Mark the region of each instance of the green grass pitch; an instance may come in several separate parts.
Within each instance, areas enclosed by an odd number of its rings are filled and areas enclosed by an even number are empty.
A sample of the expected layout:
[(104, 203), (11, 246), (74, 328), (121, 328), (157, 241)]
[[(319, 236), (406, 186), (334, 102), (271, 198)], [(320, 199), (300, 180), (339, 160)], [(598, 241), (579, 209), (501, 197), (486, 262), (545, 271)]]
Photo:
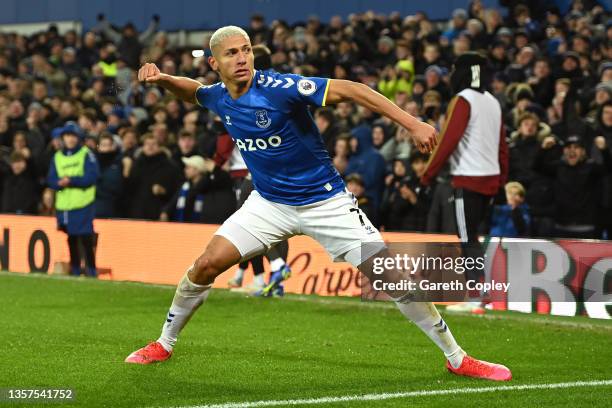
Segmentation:
[[(306, 399), (352, 395), (541, 384), (612, 379), (612, 325), (609, 321), (539, 316), (505, 312), (488, 313), (485, 317), (446, 315), (446, 320), (461, 345), (475, 357), (506, 364), (513, 370), (514, 380), (503, 384), (456, 377), (446, 372), (442, 354), (415, 326), (408, 322), (389, 304), (362, 303), (357, 299), (288, 296), (284, 299), (249, 298), (222, 290), (215, 290), (184, 331), (170, 360), (159, 365), (139, 366), (124, 364), (123, 359), (131, 352), (157, 337), (174, 292), (173, 287), (4, 273), (0, 274), (0, 342), (3, 351), (0, 366), (0, 388), (74, 388), (76, 401), (43, 406), (122, 407), (184, 407), (237, 402)], [(521, 389), (469, 394), (425, 395), (379, 400), (323, 403), (311, 406), (355, 407), (378, 407), (565, 406), (612, 407), (612, 384), (558, 389)], [(8, 403), (0, 401), (0, 406), (41, 406), (41, 403)]]

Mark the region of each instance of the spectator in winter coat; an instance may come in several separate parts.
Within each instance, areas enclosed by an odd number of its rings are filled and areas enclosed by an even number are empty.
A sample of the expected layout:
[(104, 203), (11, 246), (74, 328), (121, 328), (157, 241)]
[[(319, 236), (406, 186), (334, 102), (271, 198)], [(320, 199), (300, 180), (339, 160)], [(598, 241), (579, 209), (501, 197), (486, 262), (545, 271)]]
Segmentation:
[(320, 108), (315, 113), (315, 122), (320, 133), (327, 150), (330, 155), (333, 155), (334, 151), (335, 143), (337, 136), (341, 133), (342, 129), (337, 126), (334, 111), (328, 108)]
[(52, 160), (57, 151), (61, 151), (62, 147), (62, 141), (60, 133), (63, 128), (58, 126), (51, 131), (51, 139), (49, 143), (46, 148), (38, 158), (35, 163), (35, 166), (37, 170), (37, 175), (44, 177), (46, 176)]
[(352, 130), (351, 149), (353, 153), (350, 157), (346, 171), (346, 174), (357, 173), (362, 177), (366, 190), (365, 194), (370, 199), (375, 210), (379, 207), (384, 187), (385, 162), (383, 157), (373, 146), (370, 126), (362, 125)]
[(443, 72), (442, 68), (436, 65), (433, 65), (428, 67), (425, 71), (425, 79), (427, 87), (427, 90), (433, 90), (438, 92), (444, 101), (450, 100), (451, 94), (450, 88), (447, 83), (443, 81)]
[[(404, 225), (405, 229), (411, 231), (426, 231), (427, 217), (431, 207), (433, 192), (433, 188), (422, 184), (420, 180), (426, 169), (429, 156), (416, 150), (410, 156), (410, 178), (407, 187), (410, 188), (416, 197), (416, 201), (414, 204), (414, 208)], [(400, 186), (400, 194), (403, 195), (402, 186)]]
[(186, 180), (176, 192), (172, 198), (164, 207), (160, 217), (160, 221), (198, 222), (220, 224), (226, 220), (236, 209), (236, 202), (235, 195), (232, 189), (231, 178), (229, 173), (218, 167), (212, 159), (206, 159), (196, 155), (190, 157), (182, 158)]
[[(612, 100), (611, 100), (604, 103), (599, 109), (598, 113), (597, 113), (595, 122), (593, 124), (593, 129), (592, 133), (596, 136), (602, 136), (606, 140), (606, 144), (608, 147), (608, 149), (612, 148)], [(598, 149), (593, 149), (591, 153), (594, 159), (598, 153)]]
[(449, 42), (453, 40), (465, 29), (467, 22), (468, 18), (468, 14), (465, 9), (455, 9), (452, 14), (452, 19), (451, 19), (449, 28), (442, 34)]
[(98, 143), (98, 149), (96, 154), (100, 169), (100, 174), (97, 181), (95, 208), (96, 210), (96, 218), (111, 218), (119, 216), (118, 206), (123, 190), (123, 186), (124, 180), (122, 174), (123, 170), (122, 167), (121, 154), (111, 134), (105, 133), (100, 136)]
[(518, 123), (518, 129), (511, 134), (509, 149), (510, 158), (509, 163), (509, 178), (519, 182), (528, 189), (532, 182), (538, 175), (533, 169), (534, 160), (539, 150), (542, 140), (550, 135), (550, 129), (546, 124), (541, 124), (539, 118), (533, 113), (527, 112), (522, 115)]
[(428, 156), (416, 151), (411, 157), (409, 163), (398, 159), (394, 163), (394, 172), (391, 178), (389, 175), (386, 181), (388, 183), (381, 209), (385, 230), (418, 231), (426, 231), (427, 215), (431, 206), (431, 199), (433, 191), (431, 187), (422, 185), (419, 179), (424, 174)]
[(37, 209), (37, 204), (40, 193), (40, 185), (37, 183), (35, 175), (29, 167), (28, 161), (20, 152), (13, 152), (10, 157), (10, 171), (5, 176), (3, 182), (1, 212), (5, 213), (28, 214), (35, 214)]
[(390, 66), (384, 69), (381, 75), (381, 79), (378, 83), (378, 90), (389, 99), (393, 101), (395, 100), (396, 94), (402, 92), (409, 96), (412, 94), (412, 81), (413, 83), (415, 71), (414, 64), (411, 60), (399, 60), (394, 68)]
[(146, 134), (143, 139), (142, 153), (136, 159), (131, 167), (130, 174), (126, 182), (126, 191), (130, 191), (129, 216), (135, 218), (154, 220), (159, 219), (162, 208), (178, 188), (181, 177), (180, 170), (161, 149), (158, 140), (151, 134)]
[[(539, 152), (542, 141), (550, 135), (550, 128), (539, 120), (538, 116), (527, 111), (520, 117), (518, 129), (511, 134), (511, 140), (509, 144), (509, 178), (520, 183), (526, 190), (526, 202), (529, 206), (532, 219), (531, 231), (535, 236), (548, 237), (552, 232), (550, 228), (554, 202), (553, 193), (553, 181), (548, 175), (537, 172), (534, 168), (535, 159)], [(547, 155), (554, 155), (554, 151), (548, 151)]]
[(160, 221), (199, 222), (202, 214), (204, 197), (202, 193), (196, 188), (202, 179), (207, 169), (207, 164), (201, 156), (194, 155), (190, 157), (183, 157), (181, 161), (183, 165), (185, 178), (186, 180), (176, 192), (170, 201), (164, 207), (160, 215)]
[(342, 175), (344, 175), (347, 167), (351, 151), (350, 146), (350, 134), (342, 134), (337, 137), (335, 144), (334, 150), (333, 161), (334, 166), (338, 172)]
[(426, 232), (434, 233), (457, 234), (456, 220), (454, 202), (454, 189), (452, 186), (450, 176), (447, 171), (443, 171), (437, 176), (432, 198), (432, 202), (430, 208), (427, 218)]
[[(592, 132), (595, 137), (600, 136), (605, 139), (608, 151), (612, 154), (612, 100), (602, 104), (596, 118)], [(608, 174), (605, 178), (602, 194), (602, 207), (600, 215), (600, 228), (605, 231), (608, 238), (612, 236), (612, 175)], [(596, 163), (603, 164), (603, 159), (599, 150), (594, 146), (591, 152), (591, 156)]]
[(197, 142), (195, 134), (184, 130), (179, 133), (177, 145), (173, 150), (172, 158), (174, 162), (179, 168), (184, 169), (184, 163), (183, 159), (186, 158), (191, 157), (198, 154), (197, 149)]
[(606, 145), (606, 140), (602, 137), (597, 137), (594, 142), (595, 146), (599, 149), (603, 160), (603, 166), (587, 158), (584, 142), (580, 136), (572, 135), (567, 138), (563, 150), (563, 156), (556, 160), (546, 160), (545, 156), (546, 150), (553, 148), (556, 142), (554, 138), (550, 137), (545, 139), (535, 162), (536, 170), (549, 175), (554, 178), (554, 197), (555, 211), (554, 218), (555, 222), (556, 236), (570, 238), (596, 238), (596, 223), (601, 195), (602, 183), (604, 175), (612, 171), (612, 159)]
[(407, 130), (402, 127), (397, 127), (394, 137), (388, 139), (379, 151), (387, 163), (395, 159), (409, 159), (412, 148), (412, 145)]

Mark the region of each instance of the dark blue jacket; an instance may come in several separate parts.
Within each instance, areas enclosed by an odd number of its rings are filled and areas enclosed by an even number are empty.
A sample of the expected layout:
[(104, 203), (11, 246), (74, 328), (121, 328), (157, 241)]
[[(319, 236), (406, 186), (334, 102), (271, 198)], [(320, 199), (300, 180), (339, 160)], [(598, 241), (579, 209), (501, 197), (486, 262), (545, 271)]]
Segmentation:
[(95, 213), (97, 218), (111, 218), (119, 216), (117, 207), (123, 191), (123, 180), (121, 154), (118, 152), (109, 156), (98, 154), (98, 160), (100, 164), (100, 173), (96, 185)]
[(522, 204), (514, 210), (507, 204), (505, 205), (495, 206), (492, 215), (491, 221), (490, 236), (514, 238), (528, 235), (531, 222), (528, 204)]
[(358, 173), (363, 179), (365, 187), (366, 195), (371, 201), (376, 211), (379, 207), (384, 189), (384, 179), (386, 168), (385, 160), (381, 154), (373, 147), (372, 138), (372, 132), (370, 127), (366, 125), (362, 125), (353, 129), (351, 133), (358, 142), (357, 150), (350, 156), (347, 168), (344, 174)]

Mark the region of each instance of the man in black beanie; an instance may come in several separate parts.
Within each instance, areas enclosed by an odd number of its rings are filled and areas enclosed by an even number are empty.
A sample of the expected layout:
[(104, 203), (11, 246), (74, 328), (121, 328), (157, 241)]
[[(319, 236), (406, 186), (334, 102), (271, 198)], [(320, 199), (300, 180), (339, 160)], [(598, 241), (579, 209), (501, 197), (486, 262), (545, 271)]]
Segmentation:
[[(487, 65), (487, 59), (474, 52), (468, 52), (459, 56), (454, 64), (450, 80), (455, 95), (449, 105), (445, 124), (441, 133), (439, 143), (429, 161), (427, 169), (421, 179), (423, 184), (430, 184), (449, 160), (454, 192), (455, 211), (459, 237), (462, 244), (463, 256), (476, 259), (485, 255), (478, 241), (479, 229), (490, 210), (494, 197), (506, 181), (508, 172), (508, 154), (500, 104), (494, 96), (486, 90), (486, 83), (483, 79)], [(450, 307), (449, 311), (462, 311), (480, 314), (484, 313), (480, 300), (476, 300), (479, 294), (471, 293), (472, 301)], [(482, 280), (484, 271), (473, 268), (466, 271), (466, 279)]]

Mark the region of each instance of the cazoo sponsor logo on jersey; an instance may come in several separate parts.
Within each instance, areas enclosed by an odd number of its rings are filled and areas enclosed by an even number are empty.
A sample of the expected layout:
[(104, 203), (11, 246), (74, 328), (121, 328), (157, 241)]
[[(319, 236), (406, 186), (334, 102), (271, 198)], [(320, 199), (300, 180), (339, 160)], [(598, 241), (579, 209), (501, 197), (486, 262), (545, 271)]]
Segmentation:
[(274, 135), (267, 138), (260, 138), (254, 139), (248, 138), (235, 140), (236, 145), (240, 151), (250, 151), (265, 150), (271, 147), (278, 147), (282, 141), (281, 137), (277, 135)]

